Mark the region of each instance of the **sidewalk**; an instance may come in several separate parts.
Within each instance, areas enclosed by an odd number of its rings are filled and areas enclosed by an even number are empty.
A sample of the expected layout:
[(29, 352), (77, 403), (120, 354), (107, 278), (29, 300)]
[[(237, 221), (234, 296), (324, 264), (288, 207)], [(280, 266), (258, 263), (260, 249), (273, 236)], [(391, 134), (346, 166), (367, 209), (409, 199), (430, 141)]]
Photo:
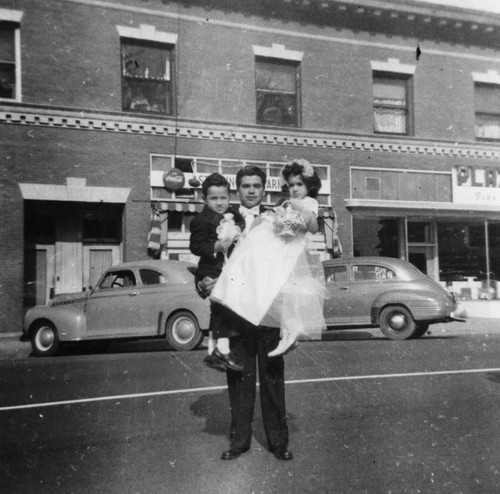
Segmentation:
[[(442, 323), (431, 325), (427, 334), (430, 336), (453, 336), (483, 334), (500, 334), (500, 313), (499, 318), (485, 317), (469, 317), (466, 322), (458, 322)], [(31, 345), (29, 341), (20, 341), (21, 333), (0, 334), (0, 359), (12, 358), (13, 359), (28, 358), (31, 353)], [(323, 334), (322, 340), (327, 341), (338, 339), (384, 338), (379, 328), (360, 328), (358, 329), (333, 329), (328, 331)]]

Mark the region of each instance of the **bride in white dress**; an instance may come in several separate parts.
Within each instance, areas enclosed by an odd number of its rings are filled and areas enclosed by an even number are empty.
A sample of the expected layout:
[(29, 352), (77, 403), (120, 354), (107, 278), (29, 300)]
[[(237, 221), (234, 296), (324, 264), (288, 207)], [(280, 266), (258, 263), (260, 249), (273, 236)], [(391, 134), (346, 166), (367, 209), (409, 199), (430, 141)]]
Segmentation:
[(295, 160), (285, 166), (282, 173), (291, 198), (280, 206), (264, 213), (254, 222), (251, 229), (245, 232), (225, 265), (211, 294), (211, 299), (227, 307), (256, 326), (281, 327), (281, 340), (277, 348), (268, 355), (273, 356), (284, 353), (296, 344), (297, 338), (318, 336), (325, 327), (323, 312), (323, 301), (326, 296), (323, 273), (320, 265), (316, 266), (309, 262), (306, 247), (306, 232), (317, 233), (318, 202), (315, 198), (321, 185), (321, 181), (310, 164), (305, 160)]

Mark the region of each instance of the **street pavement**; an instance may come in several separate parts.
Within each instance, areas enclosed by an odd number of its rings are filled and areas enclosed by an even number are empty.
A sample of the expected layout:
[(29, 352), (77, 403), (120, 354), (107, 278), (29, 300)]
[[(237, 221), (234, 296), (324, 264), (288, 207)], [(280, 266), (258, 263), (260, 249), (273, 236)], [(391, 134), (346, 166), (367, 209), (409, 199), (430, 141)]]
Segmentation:
[[(500, 313), (498, 318), (469, 318), (464, 322), (460, 322), (456, 321), (447, 323), (442, 323), (431, 325), (427, 334), (437, 336), (451, 336), (481, 334), (500, 334)], [(17, 334), (10, 333), (7, 335), (0, 333), (0, 359), (5, 358), (26, 358), (30, 356), (31, 352), (31, 346), (29, 341), (21, 341), (21, 333)], [(338, 329), (330, 330), (324, 333), (322, 339), (326, 341), (333, 339), (344, 339), (385, 338), (379, 328), (362, 328), (358, 329)], [(131, 345), (117, 342), (110, 344), (116, 347), (121, 347), (125, 349)], [(155, 342), (148, 344), (156, 347), (161, 346), (163, 342)], [(131, 344), (136, 348), (139, 343), (136, 342)], [(143, 342), (142, 345), (147, 346), (148, 342)]]
[(497, 494), (500, 490), (500, 444), (497, 437), (500, 426), (500, 333), (495, 319), (470, 319), (465, 323), (450, 323), (431, 326), (429, 335), (417, 340), (389, 342), (378, 329), (337, 330), (324, 333), (322, 342), (304, 343), (287, 357), (287, 406), (294, 461), (278, 461), (267, 451), (260, 410), (256, 409), (253, 448), (236, 461), (222, 462), (219, 456), (228, 445), (229, 411), (224, 375), (202, 366), (203, 350), (191, 352), (163, 351), (157, 342), (127, 342), (91, 347), (73, 345), (54, 358), (30, 358), (30, 345), (16, 336), (0, 339), (0, 492), (7, 494), (99, 493), (152, 494), (300, 494), (305, 493), (352, 494)]

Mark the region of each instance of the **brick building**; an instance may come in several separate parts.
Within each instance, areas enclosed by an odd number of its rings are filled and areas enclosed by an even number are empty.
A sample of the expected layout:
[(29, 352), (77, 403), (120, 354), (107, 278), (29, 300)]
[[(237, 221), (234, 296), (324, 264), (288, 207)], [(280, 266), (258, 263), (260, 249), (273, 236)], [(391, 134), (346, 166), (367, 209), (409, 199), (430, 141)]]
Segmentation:
[[(221, 171), (231, 180), (242, 163), (257, 163), (269, 172), (265, 202), (271, 205), (279, 193), (278, 174), (284, 161), (304, 157), (316, 166), (322, 177), (323, 233), (310, 240), (321, 258), (337, 254), (334, 231), (337, 227), (344, 254), (404, 257), (466, 299), (499, 299), (496, 280), (500, 278), (500, 81), (500, 16), (409, 1), (371, 0), (265, 0), (253, 2), (185, 0), (0, 0), (0, 194), (2, 210), (0, 232), (0, 332), (20, 332), (25, 307), (45, 302), (52, 294), (88, 288), (109, 264), (152, 256), (188, 258), (188, 223), (200, 208), (199, 183), (208, 172)], [(161, 250), (149, 251), (147, 239), (152, 215), (161, 221)], [(171, 168), (177, 168), (183, 186), (176, 190), (165, 181)]]

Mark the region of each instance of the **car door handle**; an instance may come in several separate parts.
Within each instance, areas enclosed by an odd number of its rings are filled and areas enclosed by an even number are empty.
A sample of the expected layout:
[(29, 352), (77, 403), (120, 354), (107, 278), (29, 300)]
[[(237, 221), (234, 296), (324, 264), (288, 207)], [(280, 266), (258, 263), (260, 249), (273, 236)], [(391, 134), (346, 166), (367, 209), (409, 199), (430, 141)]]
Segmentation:
[(138, 291), (133, 291), (135, 292), (131, 292), (129, 295), (129, 296), (133, 297), (131, 296), (135, 296), (139, 295), (139, 292)]

